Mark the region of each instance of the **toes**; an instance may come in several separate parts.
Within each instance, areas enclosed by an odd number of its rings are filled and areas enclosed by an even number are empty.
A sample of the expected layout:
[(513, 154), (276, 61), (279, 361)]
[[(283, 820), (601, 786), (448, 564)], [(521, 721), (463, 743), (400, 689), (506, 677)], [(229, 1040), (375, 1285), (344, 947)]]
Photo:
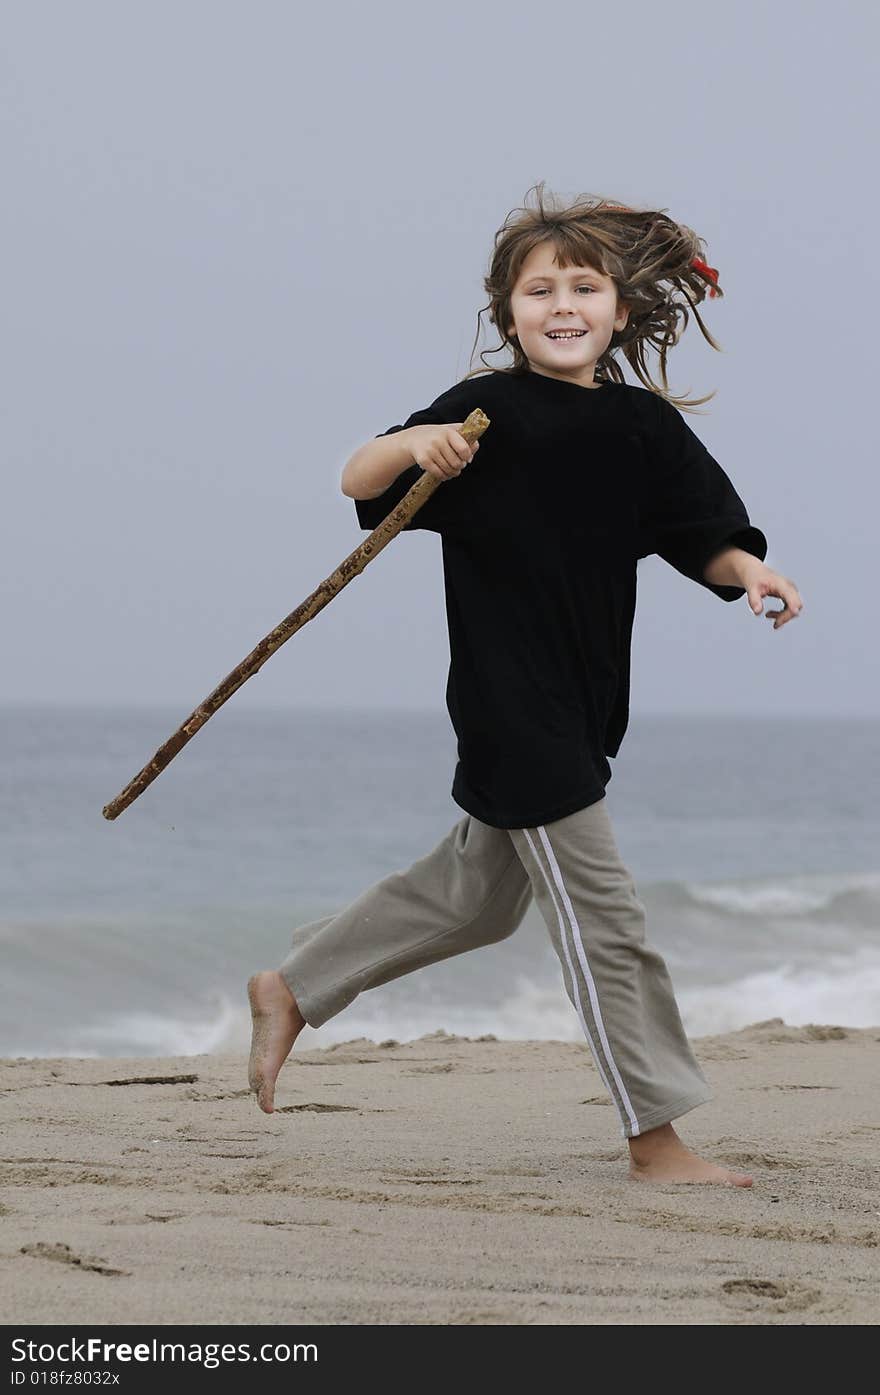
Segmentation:
[(270, 1113), (274, 1112), (274, 1089), (273, 1082), (268, 1081), (261, 1070), (255, 1070), (249, 1077), (249, 1085), (258, 1105), (263, 1112)]

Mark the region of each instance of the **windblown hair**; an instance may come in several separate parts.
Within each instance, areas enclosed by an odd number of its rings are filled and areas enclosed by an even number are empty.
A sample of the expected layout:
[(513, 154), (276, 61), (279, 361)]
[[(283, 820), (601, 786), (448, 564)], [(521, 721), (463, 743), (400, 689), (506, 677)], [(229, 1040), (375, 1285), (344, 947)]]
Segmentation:
[[(694, 265), (694, 257), (704, 266), (705, 241), (688, 227), (674, 221), (662, 210), (636, 209), (593, 195), (580, 196), (571, 204), (559, 205), (552, 194), (546, 201), (543, 180), (537, 186), (537, 207), (524, 206), (511, 212), (495, 236), (495, 246), (484, 288), (491, 301), (479, 312), (475, 348), (480, 336), (480, 318), (486, 309), (502, 340), (500, 347), (480, 353), (497, 353), (509, 346), (514, 358), (511, 366), (494, 370), (489, 363), (464, 375), (466, 379), (491, 370), (517, 374), (532, 371), (515, 335), (508, 337), (506, 327), (512, 324), (511, 296), (525, 258), (539, 243), (553, 243), (559, 267), (590, 266), (615, 280), (619, 303), (629, 306), (628, 322), (622, 331), (614, 331), (607, 349), (595, 363), (595, 382), (625, 382), (617, 354), (622, 353), (643, 385), (686, 412), (712, 399), (714, 392), (702, 398), (674, 397), (666, 373), (667, 348), (677, 344), (689, 321), (689, 305), (705, 339), (714, 349), (722, 351), (695, 309), (708, 293), (724, 296), (716, 280)], [(658, 351), (662, 387), (651, 379), (645, 360), (649, 347)]]

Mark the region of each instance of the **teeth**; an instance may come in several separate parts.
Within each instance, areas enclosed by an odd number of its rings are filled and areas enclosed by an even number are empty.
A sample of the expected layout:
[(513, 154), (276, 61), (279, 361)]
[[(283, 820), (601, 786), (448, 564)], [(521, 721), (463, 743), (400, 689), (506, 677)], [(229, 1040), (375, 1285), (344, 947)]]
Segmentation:
[(582, 337), (585, 331), (574, 331), (570, 332), (553, 332), (548, 334), (547, 337), (554, 339), (564, 339)]

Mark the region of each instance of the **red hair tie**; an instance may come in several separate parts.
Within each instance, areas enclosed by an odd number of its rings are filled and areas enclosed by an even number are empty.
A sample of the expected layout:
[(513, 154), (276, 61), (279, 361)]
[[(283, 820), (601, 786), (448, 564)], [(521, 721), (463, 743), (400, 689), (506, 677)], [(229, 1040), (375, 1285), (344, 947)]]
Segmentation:
[(709, 289), (709, 295), (713, 298), (718, 296), (719, 292), (716, 288), (719, 273), (717, 269), (712, 268), (703, 260), (699, 257), (693, 257), (691, 265), (714, 283)]

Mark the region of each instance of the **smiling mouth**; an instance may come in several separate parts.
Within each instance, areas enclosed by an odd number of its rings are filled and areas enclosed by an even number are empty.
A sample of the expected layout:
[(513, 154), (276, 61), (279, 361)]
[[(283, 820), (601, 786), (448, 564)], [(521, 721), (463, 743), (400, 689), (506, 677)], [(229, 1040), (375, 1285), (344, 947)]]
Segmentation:
[(567, 332), (561, 335), (546, 332), (545, 336), (553, 342), (571, 342), (585, 336), (588, 331), (576, 331), (572, 332)]

